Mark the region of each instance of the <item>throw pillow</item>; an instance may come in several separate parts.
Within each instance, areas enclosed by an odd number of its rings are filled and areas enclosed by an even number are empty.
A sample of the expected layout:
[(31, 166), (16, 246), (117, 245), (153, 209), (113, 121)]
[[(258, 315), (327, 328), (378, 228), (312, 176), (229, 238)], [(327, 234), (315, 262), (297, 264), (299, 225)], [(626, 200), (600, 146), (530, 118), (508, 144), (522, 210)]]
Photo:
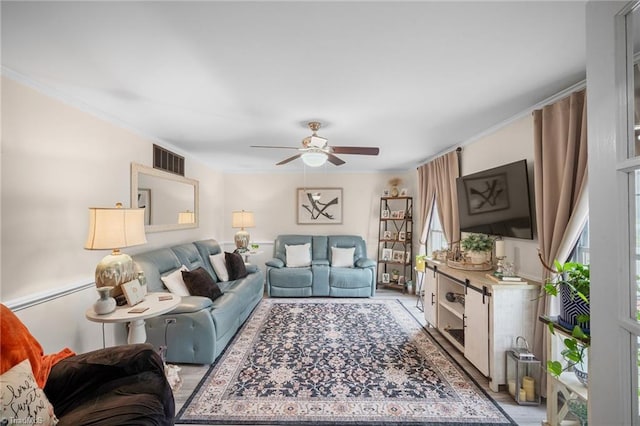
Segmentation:
[(343, 267), (352, 268), (354, 265), (354, 259), (355, 247), (345, 248), (331, 247), (332, 252), (331, 263), (331, 267)]
[(229, 280), (229, 274), (226, 266), (225, 253), (222, 252), (217, 254), (209, 256), (212, 265), (216, 274), (220, 281), (224, 282)]
[(241, 255), (237, 253), (233, 253), (225, 252), (226, 263), (227, 269), (229, 273), (229, 280), (235, 280), (243, 278), (248, 275), (244, 262)]
[(0, 376), (1, 413), (0, 418), (8, 420), (8, 424), (31, 424), (56, 425), (58, 420), (54, 413), (53, 407), (47, 398), (43, 390), (37, 385), (29, 360), (25, 359)]
[(182, 275), (187, 288), (190, 294), (194, 296), (200, 296), (207, 297), (214, 301), (219, 297), (223, 295), (222, 291), (220, 289), (209, 273), (202, 267), (199, 267), (192, 271), (182, 271)]
[(311, 258), (310, 243), (306, 243), (299, 245), (285, 245), (286, 255), (286, 267), (306, 267), (311, 265)]
[(160, 277), (164, 284), (170, 292), (179, 296), (190, 296), (189, 292), (184, 282), (182, 275), (182, 271), (188, 271), (188, 268), (182, 264), (181, 268), (165, 276)]

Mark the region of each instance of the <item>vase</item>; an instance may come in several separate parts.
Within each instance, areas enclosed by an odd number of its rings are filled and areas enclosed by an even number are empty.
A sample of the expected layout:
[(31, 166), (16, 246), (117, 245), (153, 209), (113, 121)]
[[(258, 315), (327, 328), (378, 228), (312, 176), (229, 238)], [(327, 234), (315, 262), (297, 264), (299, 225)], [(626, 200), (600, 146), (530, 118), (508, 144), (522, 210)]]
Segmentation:
[(589, 315), (590, 311), (589, 304), (575, 294), (573, 294), (570, 288), (565, 284), (560, 284), (559, 288), (560, 296), (560, 310), (558, 318), (558, 323), (562, 326), (570, 330), (572, 330), (577, 324), (581, 327), (584, 333), (589, 334), (590, 328), (589, 322), (578, 323), (578, 316), (583, 315)]
[(116, 300), (110, 296), (110, 291), (114, 288), (111, 286), (105, 286), (97, 288), (100, 298), (95, 302), (93, 307), (96, 314), (101, 315), (107, 314), (113, 312), (116, 307)]

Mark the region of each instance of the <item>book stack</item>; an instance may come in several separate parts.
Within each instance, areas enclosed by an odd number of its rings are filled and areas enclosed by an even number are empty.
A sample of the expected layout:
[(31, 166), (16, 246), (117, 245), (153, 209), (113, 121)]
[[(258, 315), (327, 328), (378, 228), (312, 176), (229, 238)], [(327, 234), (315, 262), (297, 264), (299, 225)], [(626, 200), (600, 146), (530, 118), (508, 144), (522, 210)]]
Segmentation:
[(493, 281), (494, 282), (500, 284), (508, 284), (523, 283), (527, 283), (527, 281), (526, 281), (520, 277), (516, 276), (503, 276), (499, 277), (492, 274), (486, 274), (486, 277)]

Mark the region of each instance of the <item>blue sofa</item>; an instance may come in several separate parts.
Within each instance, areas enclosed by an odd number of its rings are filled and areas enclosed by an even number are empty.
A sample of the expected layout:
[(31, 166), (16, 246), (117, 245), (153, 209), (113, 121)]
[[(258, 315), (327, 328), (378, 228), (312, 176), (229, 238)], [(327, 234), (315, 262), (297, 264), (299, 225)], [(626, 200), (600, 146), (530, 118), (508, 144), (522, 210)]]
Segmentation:
[[(274, 246), (274, 258), (266, 262), (266, 280), (268, 295), (272, 297), (307, 297), (311, 296), (348, 297), (371, 297), (375, 296), (376, 278), (376, 261), (367, 258), (365, 241), (359, 236), (344, 235), (326, 236), (296, 235), (281, 235), (276, 238)], [(310, 243), (311, 255), (311, 266), (297, 267), (287, 267), (286, 246), (297, 246)], [(354, 248), (353, 267), (336, 267), (332, 265), (332, 247), (343, 248)]]
[(146, 320), (147, 341), (157, 347), (167, 345), (166, 358), (167, 362), (198, 364), (210, 364), (220, 355), (235, 334), (262, 298), (264, 293), (264, 280), (262, 274), (255, 265), (247, 265), (248, 277), (233, 281), (220, 282), (212, 266), (209, 256), (223, 251), (213, 238), (156, 250), (132, 256), (136, 270), (144, 271), (149, 292), (168, 291), (160, 278), (175, 271), (185, 265), (190, 271), (202, 266), (213, 277), (224, 294), (214, 301), (206, 297), (196, 296), (185, 296), (175, 310), (166, 314)]

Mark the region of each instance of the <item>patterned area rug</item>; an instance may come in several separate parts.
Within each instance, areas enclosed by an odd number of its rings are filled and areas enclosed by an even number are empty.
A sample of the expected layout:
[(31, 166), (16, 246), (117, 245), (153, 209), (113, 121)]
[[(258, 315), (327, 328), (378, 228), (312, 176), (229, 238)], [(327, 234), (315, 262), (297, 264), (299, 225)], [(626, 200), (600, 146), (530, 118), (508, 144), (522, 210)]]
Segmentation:
[(503, 410), (437, 345), (414, 317), (397, 300), (311, 299), (264, 299), (217, 362), (210, 369), (178, 414), (176, 423), (241, 425), (245, 424), (310, 425), (496, 425), (515, 424)]

